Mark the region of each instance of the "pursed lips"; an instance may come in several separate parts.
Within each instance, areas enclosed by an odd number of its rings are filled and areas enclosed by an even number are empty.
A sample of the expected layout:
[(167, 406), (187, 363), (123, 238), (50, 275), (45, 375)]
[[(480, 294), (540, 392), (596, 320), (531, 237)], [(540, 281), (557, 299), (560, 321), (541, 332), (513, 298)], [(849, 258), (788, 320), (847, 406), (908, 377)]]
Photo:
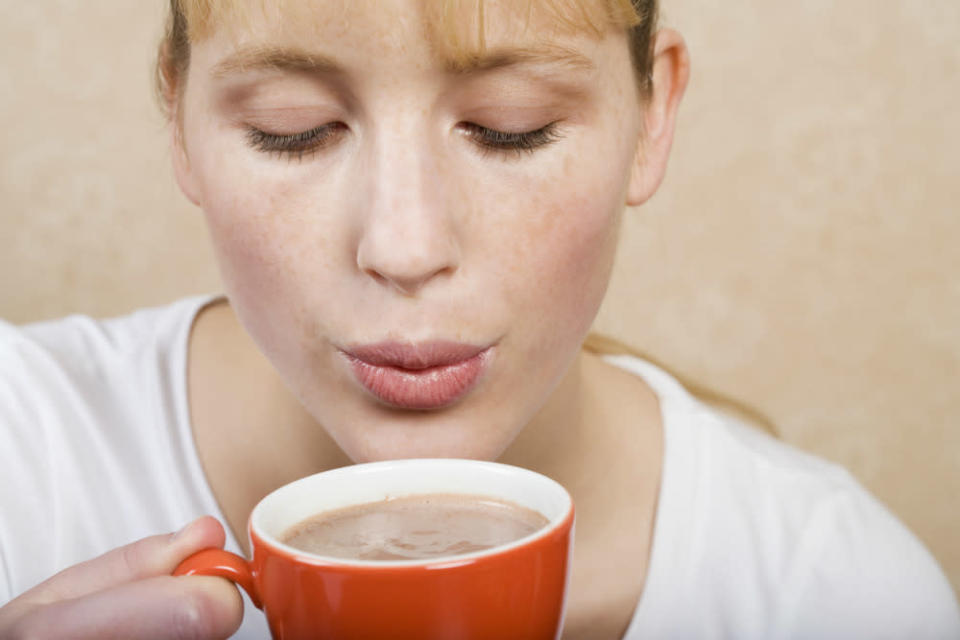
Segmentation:
[(434, 410), (449, 406), (461, 399), (477, 384), (489, 365), (494, 345), (480, 346), (448, 341), (434, 341), (416, 343), (386, 342), (354, 346), (340, 350), (349, 363), (358, 382), (370, 393), (383, 403), (398, 408), (413, 410)]

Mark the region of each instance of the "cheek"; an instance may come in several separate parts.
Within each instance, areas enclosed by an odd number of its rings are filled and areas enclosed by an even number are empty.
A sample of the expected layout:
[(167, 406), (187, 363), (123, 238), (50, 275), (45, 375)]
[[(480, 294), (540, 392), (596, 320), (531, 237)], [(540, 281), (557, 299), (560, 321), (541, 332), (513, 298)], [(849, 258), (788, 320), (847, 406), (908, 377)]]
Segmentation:
[(306, 265), (312, 265), (310, 277), (315, 277), (333, 258), (332, 250), (336, 248), (336, 229), (319, 216), (315, 203), (319, 201), (331, 202), (329, 194), (316, 194), (317, 184), (290, 178), (290, 168), (283, 163), (270, 164), (247, 160), (226, 163), (218, 161), (217, 157), (230, 157), (226, 151), (208, 155), (202, 165), (202, 203), (225, 282), (239, 294), (250, 289), (267, 296), (284, 285), (293, 285)]
[(622, 206), (623, 183), (615, 177), (617, 172), (591, 174), (585, 169), (610, 165), (567, 162), (561, 178), (553, 177), (541, 185), (525, 185), (520, 193), (534, 194), (520, 203), (513, 217), (522, 221), (502, 243), (510, 249), (502, 253), (501, 276), (512, 307), (526, 310), (536, 328), (545, 337), (554, 333), (558, 339), (579, 338), (588, 331), (606, 291), (616, 249)]
[(269, 356), (289, 357), (281, 353), (291, 349), (290, 344), (316, 328), (319, 318), (311, 311), (322, 293), (332, 291), (335, 283), (331, 281), (341, 252), (349, 241), (343, 238), (343, 230), (324, 217), (315, 202), (331, 202), (330, 193), (317, 193), (317, 185), (289, 178), (290, 167), (283, 164), (277, 167), (248, 166), (241, 162), (217, 164), (215, 160), (204, 165), (202, 203), (225, 289), (243, 324)]
[(231, 298), (269, 295), (278, 280), (282, 280), (281, 274), (289, 270), (293, 252), (299, 252), (301, 248), (289, 246), (289, 223), (280, 210), (279, 198), (269, 190), (250, 189), (240, 183), (219, 185), (207, 183), (212, 187), (204, 204), (204, 209), (223, 278)]
[[(526, 297), (527, 301), (537, 306), (531, 310), (539, 328), (545, 330), (552, 328), (558, 339), (564, 340), (570, 338), (579, 343), (592, 324), (607, 289), (617, 242), (618, 217), (607, 210), (598, 210), (596, 202), (573, 200), (564, 201), (555, 211), (566, 220), (554, 224), (542, 235), (543, 241), (531, 247), (527, 254), (532, 258), (536, 283), (536, 295)], [(540, 315), (547, 310), (550, 316)]]

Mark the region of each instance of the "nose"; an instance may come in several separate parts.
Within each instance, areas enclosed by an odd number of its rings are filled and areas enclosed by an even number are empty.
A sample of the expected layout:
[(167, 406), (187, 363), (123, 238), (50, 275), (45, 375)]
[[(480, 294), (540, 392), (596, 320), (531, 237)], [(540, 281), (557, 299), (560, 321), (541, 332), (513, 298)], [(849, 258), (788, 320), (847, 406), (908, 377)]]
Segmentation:
[[(438, 172), (436, 156), (426, 148), (412, 149), (408, 141), (395, 140), (394, 144), (374, 152), (371, 162), (367, 163), (369, 186), (362, 216), (362, 226), (356, 252), (357, 266), (362, 273), (406, 296), (415, 296), (429, 284), (453, 274), (459, 266), (460, 246), (456, 233), (454, 216), (447, 205), (448, 200), (444, 195), (446, 184)], [(407, 151), (398, 153), (404, 147)]]

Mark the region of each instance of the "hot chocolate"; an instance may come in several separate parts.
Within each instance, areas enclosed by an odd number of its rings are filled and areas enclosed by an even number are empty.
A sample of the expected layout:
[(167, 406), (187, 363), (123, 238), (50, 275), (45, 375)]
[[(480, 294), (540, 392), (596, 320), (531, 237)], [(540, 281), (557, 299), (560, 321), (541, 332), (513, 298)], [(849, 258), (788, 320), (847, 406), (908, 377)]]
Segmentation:
[(340, 558), (380, 561), (417, 560), (462, 555), (503, 545), (531, 534), (548, 524), (548, 520), (538, 512), (513, 503), (483, 496), (451, 494), (428, 494), (397, 498), (322, 512), (303, 521), (289, 529), (281, 538), (284, 543), (309, 553)]

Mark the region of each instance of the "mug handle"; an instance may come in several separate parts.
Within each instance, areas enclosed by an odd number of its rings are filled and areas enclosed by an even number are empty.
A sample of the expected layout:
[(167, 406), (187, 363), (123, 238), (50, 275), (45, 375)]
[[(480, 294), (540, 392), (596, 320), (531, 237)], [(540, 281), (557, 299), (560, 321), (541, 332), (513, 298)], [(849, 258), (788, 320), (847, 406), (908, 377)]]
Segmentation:
[(244, 558), (236, 554), (219, 549), (211, 548), (196, 553), (190, 556), (178, 565), (172, 575), (177, 576), (185, 576), (194, 575), (223, 577), (232, 581), (245, 590), (253, 603), (258, 609), (262, 609), (262, 603), (249, 562)]

